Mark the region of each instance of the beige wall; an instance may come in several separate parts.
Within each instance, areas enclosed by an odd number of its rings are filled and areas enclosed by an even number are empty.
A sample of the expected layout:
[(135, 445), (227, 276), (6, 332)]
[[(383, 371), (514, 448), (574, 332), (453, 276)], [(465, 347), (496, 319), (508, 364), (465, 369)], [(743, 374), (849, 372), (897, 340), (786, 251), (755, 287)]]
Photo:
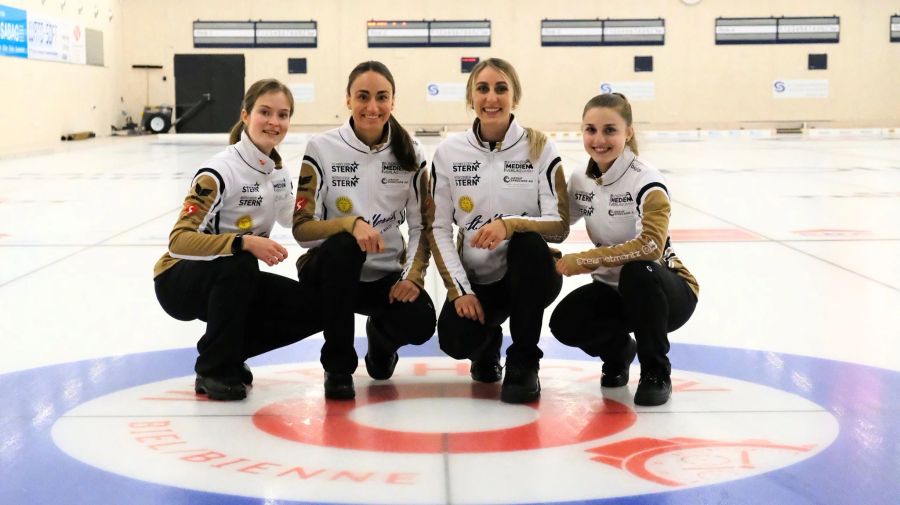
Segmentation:
[(124, 103), (119, 100), (124, 90), (121, 85), (121, 30), (122, 18), (119, 0), (67, 0), (64, 9), (60, 0), (0, 0), (0, 4), (82, 24), (87, 28), (103, 31), (105, 66), (102, 67), (4, 57), (0, 57), (0, 93), (3, 97), (2, 114), (3, 119), (0, 123), (0, 155), (50, 148), (60, 144), (60, 134), (91, 130), (104, 135), (110, 133), (109, 125), (119, 122)]
[[(889, 16), (899, 10), (896, 0), (759, 0), (752, 2), (705, 0), (692, 7), (675, 0), (622, 0), (615, 2), (504, 0), (366, 0), (277, 0), (255, 1), (194, 0), (97, 0), (113, 12), (114, 20), (90, 27), (105, 30), (106, 67), (98, 68), (0, 58), (3, 75), (15, 75), (14, 82), (2, 84), (11, 120), (0, 125), (0, 154), (22, 145), (37, 145), (55, 140), (64, 131), (90, 129), (106, 135), (111, 123), (120, 124), (122, 108), (138, 120), (143, 105), (174, 103), (173, 54), (180, 53), (246, 54), (246, 85), (261, 77), (276, 77), (288, 83), (314, 83), (316, 102), (299, 104), (294, 120), (297, 129), (316, 129), (341, 122), (345, 116), (344, 93), (346, 75), (355, 64), (366, 59), (380, 59), (392, 69), (398, 84), (396, 116), (408, 126), (462, 126), (472, 119), (462, 103), (426, 102), (425, 89), (428, 82), (465, 82), (459, 71), (459, 56), (500, 56), (512, 62), (520, 73), (525, 91), (518, 116), (526, 123), (548, 129), (574, 129), (582, 106), (603, 81), (654, 81), (656, 100), (635, 103), (635, 120), (649, 128), (739, 127), (776, 124), (780, 121), (816, 121), (823, 126), (895, 126), (900, 123), (900, 44), (889, 44)], [(320, 45), (315, 49), (195, 50), (192, 46), (192, 21), (197, 20), (317, 20)], [(713, 36), (716, 16), (763, 16), (838, 15), (841, 19), (841, 44), (715, 46)], [(365, 23), (369, 19), (491, 19), (492, 48), (367, 49)], [(541, 48), (539, 35), (542, 18), (597, 18), (665, 18), (667, 34), (665, 46)], [(773, 100), (771, 82), (778, 79), (828, 79), (829, 99)], [(7, 5), (57, 14), (60, 2), (0, 0)], [(808, 71), (807, 53), (828, 53), (829, 70)], [(287, 75), (287, 57), (307, 57), (309, 74)], [(634, 55), (654, 55), (653, 73), (633, 73)], [(162, 64), (163, 70), (150, 71), (149, 94), (146, 85), (147, 72), (131, 69), (132, 64)], [(43, 91), (39, 102), (32, 98), (36, 89)], [(68, 0), (67, 10), (80, 0)]]

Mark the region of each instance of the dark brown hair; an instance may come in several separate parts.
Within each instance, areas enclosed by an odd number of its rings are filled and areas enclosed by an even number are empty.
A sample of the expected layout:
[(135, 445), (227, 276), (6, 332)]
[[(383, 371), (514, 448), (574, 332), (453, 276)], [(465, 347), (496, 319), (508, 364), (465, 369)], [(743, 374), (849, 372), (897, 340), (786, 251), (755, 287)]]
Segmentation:
[[(290, 105), (290, 115), (292, 116), (294, 112), (294, 100), (291, 91), (286, 85), (275, 79), (263, 79), (256, 82), (249, 87), (244, 96), (242, 103), (242, 110), (250, 114), (257, 101), (260, 96), (273, 92), (283, 92), (286, 96)], [(231, 130), (229, 143), (233, 144), (239, 141), (244, 130), (245, 126), (240, 117)]]
[[(412, 139), (408, 132), (403, 128), (392, 112), (388, 119), (392, 133), (390, 143), (390, 147), (401, 168), (408, 171), (415, 171), (419, 169), (416, 153)], [(370, 71), (378, 73), (390, 83), (392, 95), (396, 93), (396, 87), (394, 79), (390, 71), (383, 63), (376, 61), (367, 61), (359, 64), (351, 71), (348, 77), (346, 92), (349, 98), (352, 84), (361, 75)]]

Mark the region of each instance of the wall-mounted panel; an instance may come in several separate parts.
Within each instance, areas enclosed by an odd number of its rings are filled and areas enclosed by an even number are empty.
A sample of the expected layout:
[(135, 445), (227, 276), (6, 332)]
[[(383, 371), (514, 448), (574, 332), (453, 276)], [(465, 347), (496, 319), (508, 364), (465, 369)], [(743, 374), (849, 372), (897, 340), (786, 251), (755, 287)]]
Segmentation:
[(546, 19), (541, 21), (541, 46), (592, 46), (615, 45), (665, 45), (665, 21), (661, 19), (554, 20)]
[(255, 23), (255, 32), (256, 38), (255, 47), (311, 48), (317, 47), (317, 21), (260, 21)]
[(373, 48), (398, 47), (490, 47), (491, 41), (491, 23), (487, 20), (468, 21), (464, 20), (450, 21), (376, 21), (367, 21), (367, 35), (368, 47)]
[(194, 21), (193, 26), (194, 48), (317, 48), (317, 21)]
[(435, 47), (491, 47), (491, 28), (490, 21), (432, 21), (429, 26), (430, 46)]
[(599, 20), (542, 20), (541, 27), (541, 46), (598, 46), (603, 45), (603, 21)]
[(195, 48), (246, 48), (253, 47), (255, 43), (254, 22), (194, 21), (193, 26), (193, 39)]
[(367, 26), (367, 35), (368, 47), (427, 47), (429, 41), (428, 22), (424, 21), (368, 21)]
[(665, 23), (663, 19), (635, 19), (631, 20), (605, 20), (603, 30), (604, 45), (664, 45), (665, 39)]
[(768, 17), (766, 18), (717, 18), (715, 28), (715, 41), (716, 45), (741, 44), (781, 44), (804, 43), (838, 43), (840, 34), (840, 17)]

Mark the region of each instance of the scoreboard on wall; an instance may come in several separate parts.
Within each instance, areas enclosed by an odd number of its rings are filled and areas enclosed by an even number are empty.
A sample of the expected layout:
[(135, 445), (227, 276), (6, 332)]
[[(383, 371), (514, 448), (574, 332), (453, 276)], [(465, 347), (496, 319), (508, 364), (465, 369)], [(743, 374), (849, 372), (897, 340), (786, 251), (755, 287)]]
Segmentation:
[(402, 20), (386, 21), (372, 21), (367, 22), (367, 42), (369, 48), (398, 47), (491, 47), (491, 22), (487, 20), (469, 21), (406, 21)]

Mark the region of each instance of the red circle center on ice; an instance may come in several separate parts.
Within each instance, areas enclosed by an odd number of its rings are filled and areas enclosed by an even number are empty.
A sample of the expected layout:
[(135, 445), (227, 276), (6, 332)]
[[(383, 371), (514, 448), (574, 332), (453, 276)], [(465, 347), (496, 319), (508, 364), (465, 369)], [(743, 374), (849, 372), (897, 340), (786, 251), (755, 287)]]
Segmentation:
[[(307, 444), (339, 448), (387, 452), (438, 453), (477, 453), (528, 450), (569, 445), (599, 439), (623, 431), (636, 422), (636, 414), (631, 408), (610, 399), (580, 395), (563, 390), (547, 390), (539, 401), (525, 406), (510, 406), (499, 403), (499, 384), (463, 383), (440, 384), (423, 383), (419, 384), (377, 384), (358, 389), (355, 401), (323, 401), (321, 397), (288, 399), (265, 406), (254, 414), (253, 423), (262, 431), (281, 438)], [(447, 415), (461, 415), (458, 424), (449, 419), (437, 424), (431, 419), (418, 430), (398, 429), (416, 424), (405, 420), (391, 419), (382, 415), (403, 416), (402, 400), (449, 399), (448, 407), (465, 405), (455, 400), (466, 399), (498, 402), (496, 406), (484, 410), (484, 423), (471, 417), (479, 414), (477, 409), (465, 408), (457, 414), (448, 409)], [(384, 407), (387, 402), (397, 402), (397, 408), (368, 409), (369, 406)], [(509, 408), (506, 422), (496, 409)], [(534, 413), (523, 412), (523, 408), (534, 409)], [(361, 416), (364, 407), (368, 412)]]

